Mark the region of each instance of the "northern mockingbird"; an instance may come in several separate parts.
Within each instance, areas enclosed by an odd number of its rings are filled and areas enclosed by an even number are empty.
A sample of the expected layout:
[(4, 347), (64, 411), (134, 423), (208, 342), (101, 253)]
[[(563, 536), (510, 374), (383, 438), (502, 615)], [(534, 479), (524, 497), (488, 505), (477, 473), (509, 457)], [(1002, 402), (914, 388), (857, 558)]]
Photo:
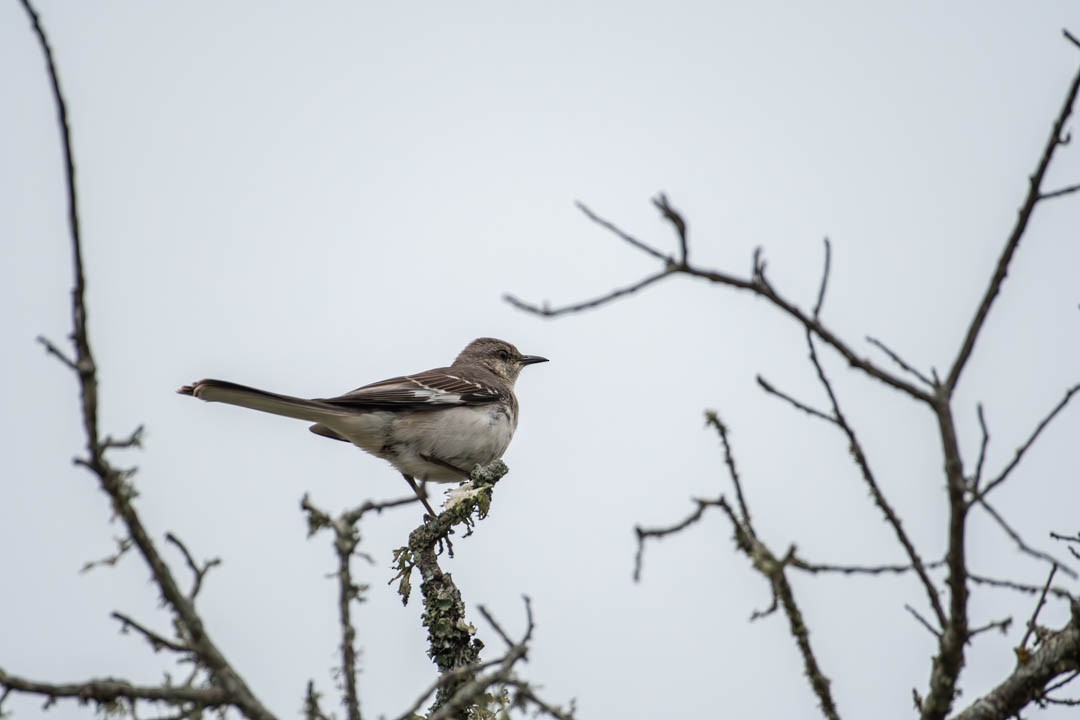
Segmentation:
[(435, 515), (414, 480), (444, 482), (467, 480), (474, 468), (502, 457), (517, 426), (518, 404), (513, 388), (521, 369), (527, 365), (548, 361), (543, 357), (521, 354), (511, 343), (491, 338), (478, 338), (467, 345), (450, 366), (376, 382), (333, 398), (305, 399), (269, 392), (221, 380), (206, 379), (181, 387), (177, 392), (211, 402), (220, 402), (311, 422), (310, 431), (324, 437), (347, 442), (391, 463), (403, 475), (431, 515)]

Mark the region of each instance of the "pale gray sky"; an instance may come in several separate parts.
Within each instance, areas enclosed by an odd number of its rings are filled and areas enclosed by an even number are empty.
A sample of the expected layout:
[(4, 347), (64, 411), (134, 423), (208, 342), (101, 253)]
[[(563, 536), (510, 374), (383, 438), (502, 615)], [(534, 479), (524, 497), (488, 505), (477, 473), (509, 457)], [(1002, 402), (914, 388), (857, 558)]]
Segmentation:
[[(735, 552), (722, 516), (648, 549), (643, 582), (631, 583), (634, 523), (665, 524), (684, 516), (691, 497), (729, 491), (717, 438), (703, 427), (702, 410), (715, 407), (728, 423), (759, 530), (779, 550), (792, 542), (817, 562), (903, 562), (902, 555), (856, 474), (841, 436), (764, 396), (753, 381), (757, 372), (813, 403), (822, 402), (797, 328), (751, 297), (679, 279), (602, 311), (544, 323), (500, 302), (503, 291), (560, 304), (602, 292), (655, 269), (649, 261), (590, 223), (572, 207), (576, 199), (660, 246), (673, 242), (648, 199), (662, 189), (690, 221), (693, 254), (702, 264), (746, 274), (754, 246), (765, 247), (774, 283), (808, 306), (819, 278), (822, 236), (833, 239), (833, 280), (824, 318), (864, 353), (863, 335), (880, 336), (922, 368), (948, 365), (999, 253), (1080, 53), (1061, 39), (1061, 27), (1080, 28), (1076, 2), (762, 3), (135, 3), (40, 2), (71, 110), (104, 429), (118, 435), (146, 423), (147, 448), (136, 456), (141, 511), (154, 533), (177, 532), (199, 556), (221, 555), (200, 606), (222, 649), (280, 717), (296, 716), (308, 677), (330, 693), (338, 640), (329, 539), (306, 540), (301, 495), (334, 510), (407, 491), (392, 468), (351, 448), (310, 435), (300, 423), (176, 397), (175, 387), (205, 375), (311, 397), (448, 362), (470, 338), (492, 334), (552, 360), (521, 377), (522, 419), (491, 516), (447, 564), (471, 606), (483, 602), (513, 631), (524, 626), (520, 594), (530, 594), (539, 626), (527, 673), (553, 702), (576, 697), (582, 718), (815, 717), (815, 706), (784, 620), (745, 621), (770, 601), (766, 585)], [(80, 564), (112, 550), (108, 505), (91, 478), (69, 462), (81, 445), (72, 376), (42, 352), (33, 337), (65, 338), (70, 275), (57, 132), (40, 54), (17, 3), (0, 5), (0, 330), (8, 388), (0, 428), (8, 478), (0, 510), (0, 541), (4, 548), (0, 667), (50, 681), (111, 674), (154, 683), (167, 663), (107, 618), (114, 608), (165, 629), (147, 573), (134, 557), (117, 568), (79, 576)], [(1079, 198), (1040, 208), (969, 368), (956, 407), (969, 463), (977, 445), (974, 403), (984, 401), (991, 429), (990, 470), (997, 470), (1080, 371)], [(912, 579), (846, 580), (793, 577), (820, 660), (846, 717), (910, 717), (911, 688), (926, 689), (933, 640), (903, 609), (926, 603)], [(838, 390), (886, 489), (927, 558), (940, 555), (945, 541), (942, 465), (931, 416), (902, 397), (851, 375), (827, 352)], [(364, 547), (378, 562), (357, 572), (372, 588), (358, 614), (363, 709), (371, 717), (398, 714), (432, 678), (416, 601), (404, 609), (388, 582), (390, 555), (419, 517), (412, 509), (363, 521)], [(996, 499), (1030, 542), (1049, 550), (1048, 530), (1077, 531), (1080, 411), (1070, 408)], [(1032, 601), (978, 588), (972, 604), (973, 624), (1015, 615), (1010, 636), (979, 637), (970, 651), (961, 706), (1007, 673)], [(972, 569), (1040, 584), (1046, 576), (977, 512), (970, 531)], [(1080, 151), (1065, 149), (1051, 184), (1080, 182)], [(17, 717), (36, 717), (38, 701), (18, 700)], [(87, 710), (64, 704), (51, 717), (84, 717)], [(1051, 603), (1042, 617), (1060, 625), (1064, 608)]]

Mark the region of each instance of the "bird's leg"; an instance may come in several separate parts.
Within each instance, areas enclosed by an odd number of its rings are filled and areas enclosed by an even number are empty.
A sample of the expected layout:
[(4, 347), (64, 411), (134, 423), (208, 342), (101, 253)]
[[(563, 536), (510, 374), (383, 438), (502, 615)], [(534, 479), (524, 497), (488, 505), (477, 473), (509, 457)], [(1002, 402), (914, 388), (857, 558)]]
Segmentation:
[(435, 518), (437, 514), (431, 507), (427, 500), (426, 489), (422, 490), (416, 483), (414, 478), (407, 474), (402, 473), (402, 475), (424, 507), (427, 511), (431, 518)]

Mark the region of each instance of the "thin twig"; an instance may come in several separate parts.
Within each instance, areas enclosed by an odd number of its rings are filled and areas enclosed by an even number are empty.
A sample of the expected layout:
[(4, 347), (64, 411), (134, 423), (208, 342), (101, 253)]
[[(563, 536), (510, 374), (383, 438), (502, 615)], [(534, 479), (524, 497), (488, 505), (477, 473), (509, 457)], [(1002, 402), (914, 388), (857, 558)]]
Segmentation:
[[(900, 565), (851, 565), (811, 563), (793, 555), (789, 563), (791, 567), (813, 574), (871, 575), (894, 574), (904, 574), (914, 571), (914, 566), (910, 564)], [(926, 569), (935, 569), (944, 565), (944, 561), (940, 560), (925, 564)]]
[(903, 360), (897, 353), (892, 350), (881, 341), (871, 336), (867, 336), (866, 340), (886, 354), (891, 360), (903, 370), (914, 376), (929, 387), (934, 388), (934, 383), (932, 380), (908, 363)]
[(1073, 79), (1060, 110), (1054, 122), (1048, 139), (1034, 173), (1029, 180), (1029, 189), (1018, 213), (1017, 219), (1006, 242), (994, 273), (966, 333), (957, 355), (951, 367), (944, 385), (946, 396), (951, 396), (969, 359), (995, 299), (999, 293), (1009, 269), (1011, 261), (1024, 235), (1036, 206), (1042, 198), (1041, 187), (1056, 150), (1062, 143), (1062, 132), (1073, 110), (1073, 105), (1080, 89), (1080, 71)]
[(795, 554), (792, 547), (783, 560), (777, 558), (762, 541), (748, 533), (746, 524), (738, 518), (724, 498), (720, 498), (716, 503), (728, 517), (734, 529), (737, 547), (750, 559), (755, 569), (769, 580), (776, 601), (783, 610), (788, 620), (789, 630), (796, 643), (803, 661), (804, 671), (817, 698), (823, 715), (830, 720), (839, 720), (839, 713), (831, 693), (830, 682), (821, 669), (811, 645), (809, 631), (785, 574), (786, 562)]
[(1037, 619), (1046, 601), (1048, 591), (1058, 568), (1056, 564), (1052, 566), (1042, 590), (1038, 601), (1030, 619), (1027, 623), (1026, 630), (1018, 648), (1018, 654), (1021, 653), (1027, 654), (1027, 643), (1031, 636), (1035, 631)]
[(985, 462), (988, 445), (990, 438), (987, 423), (985, 417), (983, 405), (980, 403), (977, 404), (977, 416), (981, 433), (981, 439), (980, 448), (976, 465), (976, 469), (971, 484), (973, 493), (978, 494)]
[(609, 221), (597, 215), (583, 203), (579, 201), (576, 204), (577, 208), (587, 216), (590, 220), (611, 232), (632, 246), (666, 263), (673, 263), (674, 261), (672, 257), (657, 250), (645, 243), (635, 238), (622, 230)]
[(1036, 549), (1027, 544), (1020, 535), (1004, 518), (997, 510), (984, 499), (979, 498), (978, 503), (995, 521), (1014, 542), (1020, 551), (1032, 557), (1058, 567), (1071, 578), (1078, 578), (1077, 572), (1050, 554)]
[(928, 620), (921, 615), (915, 608), (908, 604), (904, 604), (904, 608), (921, 624), (932, 634), (939, 640), (941, 639), (941, 631), (933, 627)]
[(904, 528), (900, 519), (881, 489), (858, 438), (841, 410), (837, 396), (817, 354), (813, 337), (808, 330), (806, 336), (811, 361), (815, 369), (821, 384), (829, 398), (836, 424), (847, 438), (853, 459), (859, 469), (875, 503), (884, 515), (909, 559), (927, 595), (929, 603), (940, 626), (946, 626), (946, 617), (935, 586), (928, 573), (924, 562)]
[(123, 632), (133, 628), (145, 637), (155, 652), (164, 648), (180, 653), (190, 653), (191, 649), (183, 643), (167, 638), (141, 624), (126, 614), (115, 611), (110, 615), (121, 623)]
[(653, 204), (660, 210), (663, 217), (669, 221), (673, 226), (679, 239), (680, 249), (680, 263), (685, 265), (688, 261), (688, 247), (687, 226), (683, 216), (671, 207), (665, 193), (660, 193), (657, 197), (653, 199)]
[(1027, 451), (1032, 447), (1042, 432), (1067, 405), (1074, 395), (1080, 391), (1080, 383), (1068, 389), (1065, 395), (1039, 423), (1031, 435), (1016, 451), (1013, 458), (1007, 466), (990, 482), (986, 486), (971, 502), (976, 502), (981, 500), (993, 490), (1007, 480), (1012, 471), (1017, 467)]
[(797, 409), (802, 411), (813, 417), (823, 420), (831, 424), (836, 425), (836, 418), (808, 405), (777, 389), (760, 375), (756, 377), (757, 384), (766, 392), (787, 402)]
[(1080, 191), (1080, 184), (1075, 184), (1073, 185), (1067, 186), (1054, 191), (1042, 193), (1039, 198), (1041, 200), (1048, 200), (1064, 196), (1075, 192)]
[(830, 276), (831, 260), (831, 244), (828, 237), (823, 239), (824, 245), (824, 260), (822, 278), (819, 287), (818, 295), (813, 310), (812, 316), (815, 321), (819, 320), (820, 313), (824, 303), (828, 282)]
[[(134, 493), (125, 473), (112, 466), (107, 459), (98, 424), (98, 387), (95, 361), (89, 339), (81, 238), (71, 136), (66, 104), (64, 100), (52, 51), (38, 15), (28, 0), (21, 0), (43, 53), (55, 103), (62, 145), (72, 259), (73, 284), (71, 300), (74, 360), (64, 363), (76, 372), (79, 382), (81, 412), (86, 444), (86, 457), (79, 460), (98, 477), (100, 488), (110, 497), (114, 513), (124, 524), (132, 541), (149, 567), (166, 603), (172, 608), (176, 621), (183, 626), (190, 647), (211, 675), (216, 686), (199, 695), (195, 688), (151, 688), (158, 698), (150, 698), (137, 692), (138, 688), (122, 681), (93, 681), (81, 684), (49, 686), (38, 684), (40, 694), (71, 697), (103, 689), (94, 683), (107, 682), (116, 696), (202, 703), (211, 696), (215, 705), (231, 704), (252, 720), (269, 720), (273, 717), (227, 660), (207, 633), (191, 599), (182, 592), (146, 530), (132, 503)], [(185, 700), (185, 693), (192, 693), (195, 699)]]
[(747, 502), (746, 502), (739, 474), (736, 467), (726, 425), (720, 419), (715, 411), (708, 411), (706, 415), (707, 424), (715, 428), (721, 440), (724, 451), (724, 460), (734, 487), (741, 515), (740, 519), (744, 525), (747, 533), (752, 537), (756, 536)]
[(546, 317), (553, 317), (577, 312), (598, 307), (618, 298), (635, 293), (673, 274), (672, 270), (667, 269), (649, 276), (638, 282), (617, 289), (596, 298), (571, 305), (551, 309), (547, 305), (541, 306), (532, 305), (509, 294), (504, 294), (504, 300), (516, 308)]
[(637, 547), (633, 577), (635, 582), (640, 581), (645, 543), (646, 538), (661, 538), (678, 532), (700, 521), (707, 507), (718, 504), (714, 501), (693, 499), (697, 506), (696, 510), (682, 520), (670, 526), (659, 528), (644, 528), (638, 524), (634, 529), (637, 540)]

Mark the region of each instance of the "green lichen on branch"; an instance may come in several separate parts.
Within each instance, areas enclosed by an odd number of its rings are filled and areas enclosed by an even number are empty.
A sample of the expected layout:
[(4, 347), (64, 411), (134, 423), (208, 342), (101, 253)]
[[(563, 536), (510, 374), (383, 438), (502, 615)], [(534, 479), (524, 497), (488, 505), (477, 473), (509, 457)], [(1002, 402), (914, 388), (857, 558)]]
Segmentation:
[[(483, 643), (475, 637), (476, 628), (466, 620), (464, 601), (450, 574), (443, 572), (438, 563), (439, 548), (448, 541), (454, 526), (465, 525), (465, 537), (471, 534), (476, 522), (489, 513), (494, 486), (509, 470), (504, 463), (497, 460), (489, 465), (474, 469), (470, 480), (451, 492), (446, 510), (410, 533), (408, 545), (394, 551), (395, 580), (399, 580), (398, 591), (405, 604), (409, 601), (413, 568), (419, 570), (424, 607), (422, 622), (428, 629), (428, 653), (442, 674), (477, 665)], [(457, 673), (439, 688), (434, 708), (440, 707), (462, 686), (470, 681), (472, 673)]]

